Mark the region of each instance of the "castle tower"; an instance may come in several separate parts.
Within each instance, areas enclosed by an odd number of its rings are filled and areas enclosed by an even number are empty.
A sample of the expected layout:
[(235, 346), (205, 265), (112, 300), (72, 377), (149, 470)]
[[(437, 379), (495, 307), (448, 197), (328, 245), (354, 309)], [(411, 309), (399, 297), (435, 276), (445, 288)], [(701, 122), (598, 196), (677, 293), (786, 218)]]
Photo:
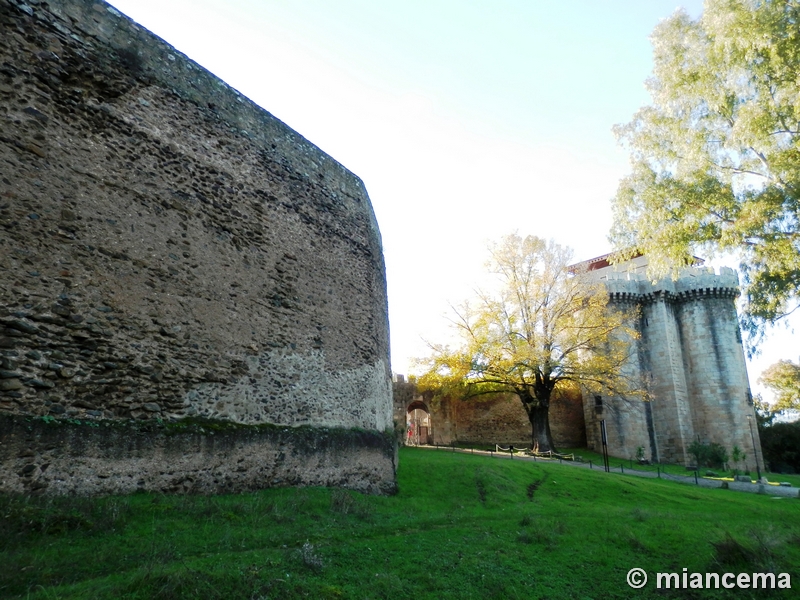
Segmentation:
[(683, 270), (677, 279), (666, 278), (655, 283), (646, 278), (647, 259), (641, 256), (620, 265), (610, 266), (607, 255), (578, 265), (576, 270), (585, 270), (587, 276), (603, 281), (613, 306), (638, 306), (639, 314), (634, 327), (641, 337), (633, 342), (626, 374), (640, 382), (650, 397), (646, 402), (618, 397), (584, 399), (588, 445), (600, 448), (599, 420), (605, 419), (610, 454), (633, 457), (641, 454), (653, 461), (693, 464), (688, 448), (695, 441), (721, 444), (730, 454), (735, 446), (745, 453), (747, 468), (755, 468), (754, 456), (763, 465), (735, 304), (739, 292), (737, 272), (723, 267), (718, 273), (699, 265)]

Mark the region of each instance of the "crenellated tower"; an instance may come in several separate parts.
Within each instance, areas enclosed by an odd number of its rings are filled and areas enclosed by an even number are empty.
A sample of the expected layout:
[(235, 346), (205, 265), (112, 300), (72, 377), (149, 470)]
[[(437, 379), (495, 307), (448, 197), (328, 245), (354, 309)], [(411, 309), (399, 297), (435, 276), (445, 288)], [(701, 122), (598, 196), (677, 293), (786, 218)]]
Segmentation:
[(652, 281), (646, 276), (647, 257), (638, 257), (620, 265), (609, 265), (608, 255), (577, 265), (587, 276), (604, 281), (612, 306), (636, 306), (640, 309), (633, 327), (640, 335), (632, 343), (626, 374), (642, 383), (648, 393), (649, 401), (612, 397), (592, 397), (584, 402), (588, 444), (600, 448), (599, 420), (605, 419), (610, 453), (621, 456), (635, 456), (641, 447), (646, 458), (656, 461), (686, 464), (693, 462), (688, 450), (693, 441), (722, 444), (730, 454), (735, 445), (745, 453), (747, 468), (755, 468), (755, 456), (763, 464), (735, 303), (739, 293), (738, 274), (733, 269), (721, 268), (719, 272), (703, 267), (699, 258), (694, 266), (683, 270), (678, 277)]

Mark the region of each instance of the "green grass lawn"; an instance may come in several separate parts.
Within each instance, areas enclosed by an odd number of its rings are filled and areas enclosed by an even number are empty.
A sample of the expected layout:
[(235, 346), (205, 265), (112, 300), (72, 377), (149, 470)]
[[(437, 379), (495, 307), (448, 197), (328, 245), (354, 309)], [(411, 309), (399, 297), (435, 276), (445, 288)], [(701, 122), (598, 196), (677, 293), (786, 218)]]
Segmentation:
[[(661, 480), (636, 478), (562, 466), (410, 448), (400, 450), (399, 493), (392, 497), (370, 497), (347, 491), (315, 488), (266, 490), (258, 493), (212, 497), (167, 496), (148, 494), (98, 499), (0, 497), (0, 598), (160, 598), (247, 599), (270, 598), (504, 599), (711, 598), (794, 598), (800, 585), (800, 500), (691, 487)], [(655, 572), (681, 572), (685, 566), (691, 572), (790, 572), (793, 590), (754, 591), (655, 590)], [(626, 585), (625, 575), (633, 566), (645, 569), (652, 579), (643, 590), (633, 590)]]

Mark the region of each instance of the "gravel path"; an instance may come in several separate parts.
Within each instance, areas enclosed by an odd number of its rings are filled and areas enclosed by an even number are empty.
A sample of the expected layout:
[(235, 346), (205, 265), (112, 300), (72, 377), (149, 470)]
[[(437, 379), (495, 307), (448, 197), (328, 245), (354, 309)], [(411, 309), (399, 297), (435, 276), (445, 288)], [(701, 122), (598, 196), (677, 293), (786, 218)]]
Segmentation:
[[(783, 497), (800, 498), (800, 488), (743, 482), (726, 482), (702, 477), (695, 478), (694, 474), (685, 476), (648, 471), (613, 467), (610, 474), (651, 478), (659, 478), (689, 485), (695, 485), (705, 488), (722, 488), (727, 483), (727, 489), (740, 492), (762, 494), (777, 497)], [(593, 465), (589, 463), (543, 458), (536, 458), (529, 456), (514, 455), (513, 460), (518, 460), (532, 462), (543, 462), (576, 468), (590, 468), (603, 473), (603, 466)], [(510, 455), (505, 453), (444, 447), (428, 446), (418, 446), (425, 449), (481, 455), (507, 460), (511, 459)]]

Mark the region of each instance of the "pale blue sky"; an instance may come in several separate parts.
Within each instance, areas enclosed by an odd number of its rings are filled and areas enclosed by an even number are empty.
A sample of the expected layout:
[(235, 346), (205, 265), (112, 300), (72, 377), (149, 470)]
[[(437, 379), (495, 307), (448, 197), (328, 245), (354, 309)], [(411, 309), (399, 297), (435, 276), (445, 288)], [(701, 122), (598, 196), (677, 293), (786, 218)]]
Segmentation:
[[(574, 248), (576, 260), (608, 252), (607, 233), (611, 223), (610, 200), (628, 168), (627, 153), (618, 146), (610, 130), (650, 100), (643, 85), (652, 68), (650, 34), (657, 23), (683, 5), (692, 17), (701, 14), (701, 0), (490, 0), (112, 0), (112, 4), (157, 34), (309, 139), (364, 180), (380, 224), (387, 264), (393, 371), (408, 373), (409, 358), (427, 353), (422, 336), (434, 342), (447, 336), (445, 312), (470, 294), (484, 266), (486, 241), (514, 231), (550, 238)], [(749, 367), (753, 385), (763, 367), (787, 355), (792, 340), (783, 334), (764, 346), (764, 355)]]

